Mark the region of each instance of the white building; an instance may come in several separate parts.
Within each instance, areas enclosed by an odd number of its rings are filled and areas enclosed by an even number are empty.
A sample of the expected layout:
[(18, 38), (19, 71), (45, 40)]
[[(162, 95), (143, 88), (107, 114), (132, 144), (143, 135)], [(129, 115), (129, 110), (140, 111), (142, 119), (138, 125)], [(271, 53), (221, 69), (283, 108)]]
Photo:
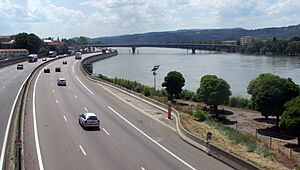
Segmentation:
[(240, 37), (240, 45), (249, 45), (253, 44), (253, 38), (254, 40), (253, 36), (244, 36)]

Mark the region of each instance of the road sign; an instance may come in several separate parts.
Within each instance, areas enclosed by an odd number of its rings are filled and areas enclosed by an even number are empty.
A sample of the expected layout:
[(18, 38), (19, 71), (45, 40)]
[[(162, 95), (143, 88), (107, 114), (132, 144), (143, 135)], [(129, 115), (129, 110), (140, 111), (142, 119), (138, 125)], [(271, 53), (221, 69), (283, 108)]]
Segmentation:
[(16, 139), (15, 142), (15, 146), (17, 149), (21, 149), (22, 147), (22, 143), (21, 139)]

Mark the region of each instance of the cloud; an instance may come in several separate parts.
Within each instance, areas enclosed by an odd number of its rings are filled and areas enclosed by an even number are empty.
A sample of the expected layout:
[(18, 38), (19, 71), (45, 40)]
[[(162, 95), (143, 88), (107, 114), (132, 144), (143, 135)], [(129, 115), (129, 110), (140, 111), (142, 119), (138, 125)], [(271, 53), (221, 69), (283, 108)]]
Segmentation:
[(263, 0), (265, 1), (250, 0), (246, 1), (242, 0), (150, 0), (88, 0), (84, 1), (76, 0), (67, 0), (63, 1), (55, 0), (2, 0), (0, 3), (0, 33), (34, 32), (42, 36), (59, 36), (70, 37), (83, 35), (92, 37), (156, 31), (173, 30), (185, 28), (213, 28), (236, 27), (253, 28), (275, 26), (282, 26), (300, 23), (300, 4), (298, 0)]

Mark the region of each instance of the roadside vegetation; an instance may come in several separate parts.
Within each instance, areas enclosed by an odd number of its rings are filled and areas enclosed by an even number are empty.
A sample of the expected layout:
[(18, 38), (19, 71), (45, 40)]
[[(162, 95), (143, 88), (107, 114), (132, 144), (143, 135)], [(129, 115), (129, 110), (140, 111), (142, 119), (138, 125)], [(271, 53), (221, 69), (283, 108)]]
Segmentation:
[[(195, 127), (190, 128), (189, 123), (196, 124), (200, 127), (205, 125), (212, 129), (216, 129), (230, 144), (241, 147), (239, 151), (235, 153), (234, 148), (229, 152), (249, 160), (266, 169), (272, 169), (272, 165), (268, 167), (265, 163), (259, 163), (260, 159), (265, 158), (269, 163), (275, 160), (275, 154), (261, 146), (252, 135), (245, 134), (223, 124), (221, 120), (220, 114), (224, 115), (225, 110), (219, 110), (218, 105), (224, 105), (242, 108), (252, 109), (260, 112), (266, 119), (269, 116), (276, 116), (277, 120), (275, 126), (279, 128), (287, 134), (298, 137), (298, 146), (300, 135), (300, 90), (299, 85), (295, 84), (290, 78), (285, 79), (267, 72), (260, 75), (255, 79), (250, 82), (247, 88), (247, 92), (251, 95), (250, 99), (244, 98), (240, 96), (231, 96), (230, 86), (225, 80), (214, 75), (205, 75), (200, 80), (200, 85), (196, 92), (182, 89), (185, 83), (183, 76), (178, 71), (172, 71), (167, 74), (162, 85), (166, 88), (162, 90), (156, 90), (152, 87), (146, 86), (134, 81), (116, 78), (109, 78), (100, 74), (95, 76), (100, 79), (105, 80), (149, 97), (156, 99), (167, 98), (175, 103), (178, 99), (201, 103), (201, 108), (197, 107), (197, 111), (189, 111), (184, 114), (183, 125), (193, 133), (202, 133)], [(223, 146), (221, 142), (215, 145), (225, 150), (227, 146)], [(250, 153), (251, 158), (248, 158), (245, 152)], [(197, 136), (205, 140), (202, 136), (198, 134)], [(261, 156), (255, 157), (254, 153)], [(282, 169), (283, 167), (278, 166), (277, 168)], [(279, 165), (274, 161), (274, 165)], [(194, 121), (199, 123), (191, 123)]]

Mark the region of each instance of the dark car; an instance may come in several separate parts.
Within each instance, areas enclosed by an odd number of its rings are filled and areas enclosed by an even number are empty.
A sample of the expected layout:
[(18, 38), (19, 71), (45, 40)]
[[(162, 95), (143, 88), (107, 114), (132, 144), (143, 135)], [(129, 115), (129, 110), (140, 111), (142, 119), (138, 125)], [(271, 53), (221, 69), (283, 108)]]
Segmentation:
[(17, 67), (18, 70), (22, 70), (23, 68), (23, 64), (18, 64)]
[(63, 61), (63, 64), (67, 64), (67, 61)]
[(57, 85), (60, 86), (66, 86), (66, 80), (63, 78), (59, 78), (57, 81)]
[(50, 69), (48, 68), (44, 68), (44, 73), (50, 73)]
[(60, 67), (56, 67), (55, 70), (55, 72), (61, 72), (61, 68)]

